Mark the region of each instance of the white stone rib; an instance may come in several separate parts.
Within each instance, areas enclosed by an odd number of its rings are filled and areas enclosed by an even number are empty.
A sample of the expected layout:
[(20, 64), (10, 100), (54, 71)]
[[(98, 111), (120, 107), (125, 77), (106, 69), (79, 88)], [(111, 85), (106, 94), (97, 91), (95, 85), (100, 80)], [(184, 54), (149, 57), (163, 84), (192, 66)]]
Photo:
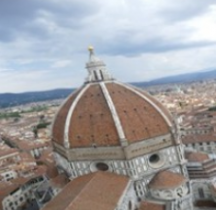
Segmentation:
[(78, 102), (84, 93), (88, 88), (90, 85), (91, 84), (86, 84), (88, 85), (84, 86), (80, 93), (78, 94), (71, 106), (68, 113), (66, 120), (64, 132), (64, 145), (66, 148), (70, 148), (69, 137), (68, 135), (69, 131), (70, 123), (73, 112)]
[(102, 83), (99, 83), (105, 98), (112, 115), (112, 117), (114, 121), (117, 131), (118, 135), (120, 139), (122, 147), (123, 146), (125, 146), (126, 140), (124, 132), (118, 115), (113, 102), (109, 93), (104, 83), (105, 82), (100, 82)]
[(70, 97), (73, 97), (71, 96), (75, 94), (83, 87), (79, 88), (71, 93), (64, 101), (60, 106), (58, 110), (55, 114), (54, 116), (54, 120), (52, 121), (51, 128), (51, 132), (53, 132), (53, 128), (56, 121), (57, 117), (59, 113), (59, 112), (67, 102)]
[(121, 86), (122, 86), (127, 89), (130, 90), (138, 95), (144, 99), (149, 103), (159, 112), (170, 127), (172, 127), (172, 123), (169, 119), (157, 105), (152, 102), (149, 98), (145, 97), (146, 96), (140, 93), (140, 92), (133, 88), (127, 85), (121, 84), (123, 83), (115, 82), (116, 83)]

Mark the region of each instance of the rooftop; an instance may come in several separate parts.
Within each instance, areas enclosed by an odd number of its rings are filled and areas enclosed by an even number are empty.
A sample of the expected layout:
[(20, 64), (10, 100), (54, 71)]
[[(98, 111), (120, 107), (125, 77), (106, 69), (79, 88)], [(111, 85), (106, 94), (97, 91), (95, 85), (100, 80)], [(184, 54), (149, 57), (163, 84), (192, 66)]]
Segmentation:
[(172, 171), (167, 170), (165, 171), (161, 171), (156, 174), (150, 182), (149, 184), (150, 188), (155, 189), (170, 189), (175, 188), (185, 183), (186, 182), (186, 178), (182, 175), (177, 173), (172, 172)]
[(90, 174), (79, 177), (75, 179), (66, 185), (60, 193), (43, 208), (43, 210), (93, 210), (97, 209), (110, 210), (114, 210), (117, 204), (128, 184), (130, 180), (125, 176), (117, 175), (112, 173), (104, 172), (96, 172), (91, 174)]

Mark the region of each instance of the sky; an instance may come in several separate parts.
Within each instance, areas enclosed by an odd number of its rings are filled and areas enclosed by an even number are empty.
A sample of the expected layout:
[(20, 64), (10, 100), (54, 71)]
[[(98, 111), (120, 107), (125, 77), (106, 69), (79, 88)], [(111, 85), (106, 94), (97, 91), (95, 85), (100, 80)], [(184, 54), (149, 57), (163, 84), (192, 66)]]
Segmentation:
[(69, 88), (78, 87), (83, 84), (87, 75), (85, 65), (89, 57), (87, 49), (89, 45), (94, 46), (95, 54), (103, 60), (113, 77), (123, 82), (129, 82), (148, 81), (157, 78), (191, 72), (216, 69), (216, 0), (137, 0), (133, 1), (129, 0), (42, 0), (0, 0), (0, 93), (9, 92), (21, 92), (47, 90), (58, 88)]

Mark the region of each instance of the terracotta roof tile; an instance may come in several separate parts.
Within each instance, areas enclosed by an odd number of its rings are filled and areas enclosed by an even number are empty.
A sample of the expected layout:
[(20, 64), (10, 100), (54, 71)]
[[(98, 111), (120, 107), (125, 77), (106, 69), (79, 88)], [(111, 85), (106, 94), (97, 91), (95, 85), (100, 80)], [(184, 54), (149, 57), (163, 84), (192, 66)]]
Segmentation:
[[(170, 133), (170, 128), (163, 116), (164, 114), (171, 123), (173, 123), (171, 117), (167, 110), (156, 100), (151, 96), (140, 90), (138, 94), (126, 87), (115, 82), (105, 83), (107, 89), (112, 100), (118, 115), (127, 140), (131, 143), (163, 135)], [(68, 132), (70, 148), (91, 147), (94, 145), (101, 146), (120, 146), (120, 142), (116, 126), (107, 101), (99, 84), (92, 83), (83, 93), (77, 103), (72, 114), (69, 127), (69, 134)], [(66, 119), (71, 106), (78, 95), (80, 89), (78, 92), (69, 97), (67, 102), (60, 109), (53, 125), (53, 139), (54, 141), (63, 145), (64, 140), (65, 124)], [(148, 98), (155, 106), (159, 107), (160, 111), (157, 110), (152, 104), (147, 101)], [(146, 98), (142, 98), (139, 94), (141, 94)]]
[(66, 185), (64, 189), (52, 200), (42, 209), (45, 210), (93, 210), (97, 209), (110, 210), (114, 210), (117, 204), (128, 184), (129, 180), (126, 176), (117, 175), (112, 173), (104, 172), (97, 172), (90, 174), (79, 177), (75, 179)]
[(167, 170), (165, 171), (161, 171), (156, 174), (150, 182), (149, 184), (150, 188), (157, 189), (168, 189), (177, 187), (186, 182), (186, 178), (182, 175), (178, 173), (175, 173)]
[(69, 134), (70, 144), (72, 148), (77, 147), (90, 147), (94, 144), (101, 146), (108, 146), (106, 145), (115, 146), (120, 145), (119, 139), (115, 125), (110, 111), (101, 89), (99, 85), (95, 84), (90, 86), (83, 95), (77, 104), (73, 113), (70, 124)]
[(11, 154), (11, 155), (14, 154), (14, 155), (18, 154), (18, 149), (11, 148), (4, 144), (2, 145), (0, 145), (0, 158)]
[(11, 183), (16, 184), (21, 186), (25, 184), (26, 182), (30, 180), (30, 178), (20, 177), (10, 180)]
[(182, 140), (183, 144), (196, 143), (211, 142), (216, 142), (216, 136), (214, 135), (204, 134), (200, 134), (198, 135), (188, 135), (182, 138)]
[(29, 151), (33, 149), (44, 147), (48, 145), (48, 143), (47, 142), (39, 141), (40, 140), (36, 141), (25, 140), (15, 139), (10, 139), (10, 141), (14, 143), (16, 146), (18, 148), (22, 150)]
[(25, 163), (29, 162), (27, 163), (36, 163), (35, 159), (31, 156), (33, 155), (31, 155), (27, 152), (20, 152), (19, 155), (21, 159), (21, 162)]
[(64, 137), (64, 133), (66, 118), (69, 110), (74, 100), (78, 94), (79, 94), (80, 90), (77, 90), (77, 91), (68, 97), (62, 107), (60, 107), (60, 109), (57, 115), (53, 125), (53, 133), (52, 131), (53, 140), (61, 144), (63, 144)]
[(160, 108), (170, 121), (173, 122), (173, 118), (168, 110), (164, 105), (157, 100), (155, 100), (157, 99), (143, 90), (139, 89), (136, 88), (137, 92), (138, 90), (143, 95), (149, 99)]
[(115, 83), (107, 83), (106, 85), (108, 89), (115, 106), (121, 122), (127, 140), (131, 143), (145, 139), (147, 139), (158, 136), (166, 134), (170, 132), (167, 124), (160, 113), (150, 104), (145, 100), (139, 96), (135, 93), (128, 89)]
[(207, 160), (209, 160), (209, 156), (207, 154), (199, 152), (186, 152), (185, 154), (185, 158), (190, 162), (203, 162)]
[(50, 183), (51, 181), (51, 185), (61, 188), (63, 188), (69, 181), (69, 180), (65, 174), (59, 174), (59, 175), (52, 179), (51, 179)]

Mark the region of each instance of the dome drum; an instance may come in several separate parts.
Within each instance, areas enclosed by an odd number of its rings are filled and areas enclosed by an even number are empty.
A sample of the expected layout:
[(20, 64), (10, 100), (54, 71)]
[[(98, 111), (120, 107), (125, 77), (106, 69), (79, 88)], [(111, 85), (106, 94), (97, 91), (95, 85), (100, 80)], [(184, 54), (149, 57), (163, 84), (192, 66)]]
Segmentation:
[(89, 160), (113, 160), (117, 159), (120, 160), (124, 160), (126, 159), (125, 154), (122, 147), (118, 146), (108, 147), (104, 147), (94, 148), (93, 146), (91, 147), (74, 148), (70, 149), (66, 148), (65, 147), (54, 142), (53, 144), (54, 146), (54, 151), (62, 155), (68, 159), (70, 161), (75, 161), (73, 160), (79, 161)]
[[(60, 153), (61, 154), (67, 155), (67, 159), (72, 160), (84, 160), (89, 159), (96, 160), (117, 159), (121, 160), (130, 159), (140, 156), (153, 153), (161, 149), (173, 146), (172, 138), (170, 134), (165, 134), (167, 135), (157, 137), (142, 141), (137, 142), (129, 145), (125, 147), (117, 146), (99, 146), (99, 147), (95, 144), (88, 147), (70, 148), (66, 148), (62, 145), (60, 145), (54, 141), (53, 142), (54, 146), (54, 150)], [(162, 157), (164, 155), (160, 155), (162, 159)]]

